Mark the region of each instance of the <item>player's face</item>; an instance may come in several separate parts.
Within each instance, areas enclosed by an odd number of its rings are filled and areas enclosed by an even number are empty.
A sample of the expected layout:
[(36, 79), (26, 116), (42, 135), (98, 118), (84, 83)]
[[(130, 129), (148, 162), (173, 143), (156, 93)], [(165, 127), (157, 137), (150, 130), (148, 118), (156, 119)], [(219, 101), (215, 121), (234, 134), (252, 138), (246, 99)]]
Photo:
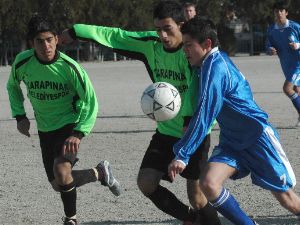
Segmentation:
[(33, 39), (32, 46), (35, 50), (37, 56), (41, 61), (48, 62), (53, 60), (55, 56), (57, 41), (58, 41), (57, 36), (50, 32), (44, 32), (40, 33)]
[(187, 34), (184, 34), (183, 37), (183, 49), (187, 58), (189, 62), (192, 66), (201, 66), (202, 63), (206, 55), (211, 49), (211, 41), (210, 39), (206, 39), (203, 43), (199, 44), (199, 42)]
[(191, 6), (187, 7), (184, 9), (184, 14), (186, 21), (187, 21), (193, 18), (196, 14), (196, 12), (195, 7)]
[(275, 19), (276, 23), (281, 24), (279, 25), (284, 25), (286, 23), (288, 12), (284, 9), (275, 9), (274, 12)]
[(182, 25), (178, 25), (172, 18), (167, 18), (163, 19), (154, 19), (154, 24), (158, 35), (163, 44), (163, 46), (167, 49), (174, 49), (178, 47), (182, 42), (182, 35), (180, 30), (180, 26)]

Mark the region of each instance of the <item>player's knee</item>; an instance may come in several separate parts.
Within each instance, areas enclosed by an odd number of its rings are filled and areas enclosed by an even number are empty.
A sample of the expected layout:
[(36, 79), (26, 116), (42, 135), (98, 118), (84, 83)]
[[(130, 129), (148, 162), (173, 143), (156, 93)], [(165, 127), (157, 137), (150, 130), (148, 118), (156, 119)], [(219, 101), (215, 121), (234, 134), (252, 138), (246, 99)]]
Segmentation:
[(157, 186), (157, 185), (143, 177), (139, 176), (138, 175), (137, 184), (137, 185), (139, 189), (145, 196), (149, 196), (150, 195), (156, 190)]
[(72, 178), (71, 171), (72, 173), (72, 169), (70, 165), (67, 165), (70, 163), (61, 163), (54, 166), (54, 172), (55, 180), (58, 185), (64, 185), (68, 183), (69, 183)]
[(294, 88), (294, 86), (286, 82), (283, 86), (283, 92), (288, 96), (290, 96), (294, 94), (295, 93)]
[(204, 178), (200, 180), (200, 187), (201, 189), (208, 198), (209, 198), (216, 195), (216, 194), (220, 188), (220, 184), (214, 179), (212, 179), (208, 177), (204, 177)]

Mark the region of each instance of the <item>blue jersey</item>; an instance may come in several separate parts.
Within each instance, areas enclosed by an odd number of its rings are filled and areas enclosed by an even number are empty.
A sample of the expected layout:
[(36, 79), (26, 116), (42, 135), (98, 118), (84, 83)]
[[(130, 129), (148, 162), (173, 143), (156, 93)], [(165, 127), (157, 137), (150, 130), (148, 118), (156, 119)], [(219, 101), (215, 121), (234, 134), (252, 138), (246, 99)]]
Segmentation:
[(270, 47), (274, 47), (277, 51), (278, 56), (281, 64), (282, 69), (287, 81), (288, 81), (297, 85), (300, 81), (297, 79), (300, 79), (300, 47), (296, 50), (292, 49), (288, 44), (293, 42), (299, 44), (300, 40), (300, 25), (294, 21), (288, 20), (284, 27), (280, 27), (276, 24), (271, 25), (268, 29), (267, 36), (266, 46), (268, 51)]
[(198, 69), (199, 83), (198, 104), (197, 109), (183, 138), (175, 144), (174, 151), (177, 160), (181, 160), (187, 164), (191, 156), (202, 142), (209, 128), (215, 119), (216, 119), (220, 127), (220, 144), (228, 147), (234, 150), (241, 150), (251, 146), (262, 133), (265, 127), (269, 125), (267, 120), (268, 118), (267, 114), (261, 110), (254, 100), (249, 84), (241, 73), (226, 54), (219, 51), (218, 48), (213, 48), (203, 61), (201, 68)]

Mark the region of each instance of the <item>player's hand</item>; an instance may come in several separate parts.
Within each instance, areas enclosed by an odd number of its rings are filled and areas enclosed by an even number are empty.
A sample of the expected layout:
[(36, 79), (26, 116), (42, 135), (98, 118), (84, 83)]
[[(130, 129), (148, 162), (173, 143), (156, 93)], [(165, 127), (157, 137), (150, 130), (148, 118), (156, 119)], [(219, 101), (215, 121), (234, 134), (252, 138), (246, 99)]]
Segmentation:
[(292, 49), (295, 50), (299, 49), (299, 43), (291, 42), (289, 44)]
[(30, 137), (29, 128), (30, 130), (30, 122), (28, 118), (25, 118), (21, 120), (22, 121), (17, 122), (17, 128), (20, 133), (28, 137)]
[(78, 137), (71, 136), (65, 140), (63, 147), (63, 155), (73, 154), (77, 154), (78, 150), (79, 150), (79, 146), (81, 141)]
[(176, 175), (180, 173), (184, 170), (186, 166), (180, 161), (175, 160), (171, 160), (173, 161), (169, 164), (168, 169), (168, 174), (172, 182), (173, 181), (174, 181)]
[(268, 50), (268, 54), (271, 55), (276, 55), (277, 54), (277, 50), (273, 47), (270, 47)]
[(70, 29), (66, 29), (59, 35), (58, 36), (58, 44), (60, 45), (64, 45), (72, 43), (74, 41), (72, 37), (70, 36), (68, 30)]

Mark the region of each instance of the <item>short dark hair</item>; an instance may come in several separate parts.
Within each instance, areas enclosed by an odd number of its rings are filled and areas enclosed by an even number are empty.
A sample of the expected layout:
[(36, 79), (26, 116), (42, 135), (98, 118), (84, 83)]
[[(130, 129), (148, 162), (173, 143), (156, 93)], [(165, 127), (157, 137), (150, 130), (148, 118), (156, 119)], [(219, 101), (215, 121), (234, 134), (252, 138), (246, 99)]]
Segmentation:
[(192, 6), (193, 7), (196, 9), (196, 4), (191, 2), (185, 2), (183, 5), (184, 8), (187, 8)]
[(153, 16), (154, 19), (161, 19), (172, 18), (177, 24), (185, 21), (183, 11), (181, 5), (175, 1), (169, 0), (165, 0), (167, 1), (161, 1), (154, 7)]
[(277, 10), (275, 9), (280, 10), (286, 9), (284, 10), (288, 11), (288, 5), (289, 7), (288, 2), (284, 1), (278, 1), (274, 3), (273, 6), (273, 10)]
[(56, 35), (55, 27), (54, 26), (53, 22), (50, 18), (45, 15), (40, 15), (42, 14), (34, 13), (28, 23), (28, 27), (27, 36), (28, 40), (33, 40), (39, 33), (44, 32), (50, 32)]
[(206, 39), (210, 39), (212, 42), (212, 47), (215, 47), (219, 45), (219, 41), (217, 35), (216, 27), (212, 21), (211, 20), (200, 18), (202, 17), (195, 16), (195, 17), (183, 24), (181, 28), (182, 35), (186, 34), (197, 40), (199, 44), (203, 43)]

